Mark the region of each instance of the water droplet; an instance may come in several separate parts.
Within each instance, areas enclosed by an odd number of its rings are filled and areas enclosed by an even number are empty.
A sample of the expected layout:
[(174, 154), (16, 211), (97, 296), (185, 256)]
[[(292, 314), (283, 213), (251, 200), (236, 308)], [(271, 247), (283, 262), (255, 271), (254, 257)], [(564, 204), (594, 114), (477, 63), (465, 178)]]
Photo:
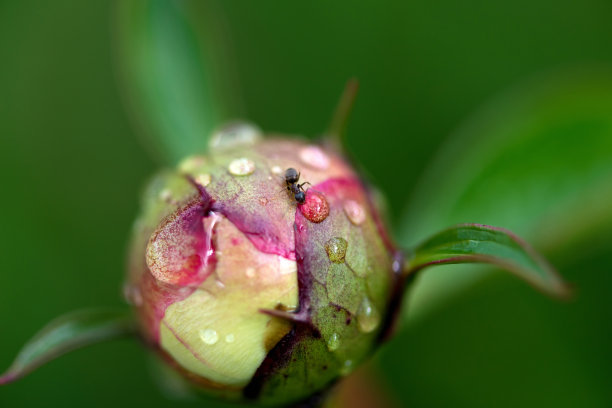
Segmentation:
[(353, 361), (351, 360), (346, 360), (343, 365), (340, 369), (340, 374), (342, 375), (346, 375), (350, 374), (353, 370)]
[(161, 200), (165, 202), (170, 202), (172, 199), (172, 192), (168, 189), (163, 189), (159, 194), (160, 201)]
[(337, 333), (333, 333), (329, 338), (327, 341), (327, 346), (329, 351), (334, 351), (338, 349), (341, 343), (340, 339)]
[(325, 197), (321, 194), (311, 189), (307, 191), (307, 192), (304, 204), (299, 205), (299, 208), (302, 214), (310, 221), (314, 223), (319, 223), (326, 219), (329, 214), (329, 206)]
[(283, 173), (283, 169), (280, 166), (276, 165), (271, 168), (271, 172), (274, 174), (279, 175)]
[(188, 296), (192, 293), (193, 293), (193, 287), (189, 286), (185, 286), (178, 289), (178, 293), (179, 297), (184, 298), (185, 298)]
[(402, 270), (402, 264), (401, 260), (396, 258), (396, 259), (393, 260), (392, 267), (393, 272), (396, 273), (396, 274), (401, 272)]
[(367, 297), (363, 299), (358, 311), (357, 316), (358, 326), (360, 330), (365, 333), (369, 333), (375, 330), (379, 326), (380, 322), (380, 316), (374, 305), (371, 302)]
[(228, 343), (233, 343), (235, 341), (235, 337), (234, 334), (229, 334), (225, 336), (225, 341)]
[(138, 286), (126, 284), (123, 289), (124, 297), (128, 303), (137, 307), (142, 306), (143, 302), (143, 298), (140, 290)]
[(249, 175), (253, 173), (255, 169), (255, 163), (251, 160), (247, 158), (240, 158), (234, 160), (229, 164), (228, 168), (229, 172), (233, 175), (240, 176), (244, 176)]
[(348, 244), (346, 240), (340, 237), (334, 237), (329, 240), (325, 243), (325, 247), (328, 257), (331, 262), (340, 264), (344, 262)]
[(198, 184), (203, 187), (205, 187), (209, 185), (211, 181), (211, 175), (209, 174), (199, 174), (197, 177), (196, 175), (195, 182)]
[(477, 242), (479, 241), (472, 240), (468, 240), (468, 244), (469, 248), (473, 249), (477, 247), (479, 243)]
[(320, 170), (324, 170), (328, 168), (330, 163), (328, 156), (317, 146), (306, 146), (300, 150), (299, 156), (302, 162), (307, 165), (316, 169)]
[(201, 339), (204, 343), (209, 345), (213, 345), (217, 342), (219, 337), (216, 331), (212, 329), (206, 329), (204, 330), (200, 330), (199, 334)]
[(247, 268), (245, 273), (248, 278), (252, 278), (255, 277), (255, 272), (256, 272), (254, 268), (250, 267), (248, 268)]
[(363, 223), (366, 217), (365, 211), (362, 206), (355, 201), (351, 200), (347, 200), (344, 204), (343, 208), (346, 215), (349, 220), (355, 225), (359, 225)]
[(198, 156), (192, 156), (185, 159), (179, 163), (178, 168), (181, 173), (190, 173), (197, 170), (199, 168), (204, 165), (206, 161), (204, 157)]
[(245, 145), (252, 145), (261, 139), (262, 133), (260, 129), (250, 123), (242, 122), (235, 122), (225, 125), (214, 132), (210, 140), (209, 145), (210, 150), (214, 150), (219, 151)]

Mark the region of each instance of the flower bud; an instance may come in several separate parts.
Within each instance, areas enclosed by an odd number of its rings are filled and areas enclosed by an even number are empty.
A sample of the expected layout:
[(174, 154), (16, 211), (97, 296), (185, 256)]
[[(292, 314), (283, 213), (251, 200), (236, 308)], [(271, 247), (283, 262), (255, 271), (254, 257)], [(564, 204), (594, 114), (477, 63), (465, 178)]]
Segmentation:
[[(176, 170), (163, 172), (153, 179), (144, 196), (141, 215), (135, 224), (129, 260), (129, 275), (125, 286), (126, 296), (138, 313), (144, 338), (164, 355), (173, 366), (194, 384), (230, 398), (244, 398), (264, 403), (287, 403), (303, 399), (330, 386), (339, 376), (347, 374), (372, 353), (385, 328), (396, 277), (392, 270), (394, 251), (383, 229), (368, 192), (356, 174), (344, 159), (331, 150), (290, 139), (260, 139), (257, 130), (244, 124), (220, 131), (213, 140), (210, 155), (187, 157)], [(284, 175), (289, 167), (299, 171), (299, 182), (287, 182)]]

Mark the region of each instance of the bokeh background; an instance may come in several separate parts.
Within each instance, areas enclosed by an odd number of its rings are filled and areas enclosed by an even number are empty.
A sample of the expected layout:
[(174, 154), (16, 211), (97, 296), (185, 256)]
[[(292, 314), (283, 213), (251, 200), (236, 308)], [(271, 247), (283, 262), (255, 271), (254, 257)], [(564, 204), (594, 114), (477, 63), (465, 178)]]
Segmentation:
[[(389, 217), (399, 242), (406, 246), (453, 222), (488, 222), (516, 230), (541, 249), (576, 288), (576, 298), (567, 304), (550, 299), (499, 272), (471, 267), (444, 267), (426, 276), (415, 284), (401, 331), (374, 359), (370, 373), (398, 407), (610, 407), (612, 403), (612, 245), (612, 3), (606, 0), (519, 0), (512, 2), (327, 1), (293, 2), (178, 2), (148, 1), (147, 17), (163, 26), (155, 34), (172, 40), (172, 18), (163, 24), (165, 8), (185, 17), (205, 39), (222, 50), (227, 65), (217, 71), (236, 93), (226, 99), (224, 117), (241, 116), (267, 130), (317, 137), (325, 130), (346, 80), (356, 75), (362, 85), (348, 129), (349, 150), (388, 199)], [(135, 97), (124, 60), (130, 58), (130, 29), (121, 28), (121, 13), (113, 2), (49, 1), (0, 1), (0, 322), (0, 369), (8, 366), (22, 344), (51, 318), (74, 309), (104, 305), (123, 306), (120, 290), (127, 236), (137, 211), (140, 188), (161, 163), (133, 109)], [(47, 365), (20, 382), (0, 389), (0, 407), (216, 406), (210, 402), (173, 400), (156, 384), (147, 352), (135, 341), (125, 339), (80, 350)], [(178, 79), (162, 69), (170, 83)]]

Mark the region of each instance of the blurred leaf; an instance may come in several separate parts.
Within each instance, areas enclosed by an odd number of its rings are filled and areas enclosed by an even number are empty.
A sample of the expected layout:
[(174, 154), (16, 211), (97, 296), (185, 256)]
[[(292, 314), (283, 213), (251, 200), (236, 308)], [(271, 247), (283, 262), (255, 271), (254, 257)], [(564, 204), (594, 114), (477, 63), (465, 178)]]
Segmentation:
[[(445, 226), (463, 222), (475, 222), (500, 225), (511, 229), (543, 251), (551, 253), (612, 226), (612, 70), (594, 69), (565, 72), (535, 78), (487, 105), (453, 135), (442, 148), (415, 191), (400, 231), (400, 241), (407, 246)], [(410, 306), (413, 313), (419, 314), (474, 282), (486, 272), (471, 268), (463, 273), (430, 273), (422, 278), (414, 291)]]
[(406, 261), (405, 274), (411, 274), (429, 266), (445, 264), (470, 263), (487, 263), (505, 269), (528, 282), (537, 288), (557, 296), (564, 296), (568, 295), (568, 289), (552, 267), (526, 243), (509, 231), (500, 228), (477, 224), (462, 224), (447, 229), (438, 233), (413, 249), (412, 256)]
[(58, 318), (51, 322), (24, 346), (9, 369), (0, 378), (0, 385), (12, 382), (24, 376), (45, 363), (56, 358), (61, 355), (81, 347), (124, 336), (134, 334), (135, 330), (134, 323), (132, 316), (124, 310), (113, 310), (104, 309), (100, 310), (89, 310), (74, 312)]
[(325, 134), (328, 140), (340, 151), (345, 153), (347, 152), (346, 129), (357, 95), (359, 87), (359, 81), (355, 78), (350, 78), (347, 82), (334, 113), (330, 124)]
[(232, 88), (236, 82), (229, 65), (227, 53), (227, 37), (223, 29), (223, 21), (212, 0), (196, 4), (188, 4), (180, 1), (152, 0), (122, 0), (117, 2), (115, 25), (117, 48), (117, 58), (122, 81), (121, 86), (130, 111), (144, 132), (146, 146), (167, 163), (174, 163), (187, 154), (204, 150), (211, 131), (231, 114), (240, 114), (241, 108)]

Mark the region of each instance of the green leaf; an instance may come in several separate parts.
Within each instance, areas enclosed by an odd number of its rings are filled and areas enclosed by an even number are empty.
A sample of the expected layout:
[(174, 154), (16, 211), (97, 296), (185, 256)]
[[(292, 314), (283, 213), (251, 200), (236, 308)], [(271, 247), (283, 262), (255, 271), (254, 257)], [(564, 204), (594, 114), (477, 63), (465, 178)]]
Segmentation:
[(358, 93), (359, 83), (356, 78), (352, 78), (347, 81), (344, 89), (337, 106), (328, 129), (325, 133), (326, 138), (330, 142), (341, 152), (347, 153), (346, 134), (346, 129), (350, 115), (352, 111)]
[(117, 48), (117, 59), (121, 80), (121, 89), (124, 95), (130, 112), (143, 132), (146, 146), (167, 163), (175, 163), (186, 155), (205, 150), (211, 131), (231, 114), (236, 115), (241, 113), (241, 107), (233, 87), (236, 82), (227, 57), (227, 34), (223, 31), (222, 19), (213, 1), (194, 4), (171, 0), (122, 0), (117, 2), (115, 25)]
[(73, 312), (58, 318), (47, 325), (23, 347), (11, 366), (0, 378), (0, 385), (7, 384), (21, 378), (45, 363), (73, 350), (89, 345), (125, 336), (136, 334), (134, 319), (126, 310), (96, 309)]
[[(488, 104), (463, 125), (442, 147), (416, 189), (408, 206), (399, 232), (401, 245), (408, 247), (423, 239), (432, 232), (456, 223), (475, 222), (503, 226), (512, 230), (547, 254), (557, 254), (561, 260), (577, 242), (586, 242), (590, 236), (612, 229), (612, 73), (609, 68), (586, 68), (542, 75), (520, 85)], [(461, 274), (431, 273), (424, 276), (414, 290), (409, 308), (414, 316), (431, 309), (488, 273), (484, 269), (453, 267), (464, 269)]]
[(485, 263), (497, 266), (510, 272), (521, 278), (540, 290), (559, 297), (565, 297), (570, 293), (568, 288), (548, 262), (526, 243), (509, 231), (501, 228), (477, 224), (462, 224), (444, 230), (430, 238), (415, 248), (405, 264), (405, 273), (409, 275), (429, 266), (445, 264), (470, 263)]

